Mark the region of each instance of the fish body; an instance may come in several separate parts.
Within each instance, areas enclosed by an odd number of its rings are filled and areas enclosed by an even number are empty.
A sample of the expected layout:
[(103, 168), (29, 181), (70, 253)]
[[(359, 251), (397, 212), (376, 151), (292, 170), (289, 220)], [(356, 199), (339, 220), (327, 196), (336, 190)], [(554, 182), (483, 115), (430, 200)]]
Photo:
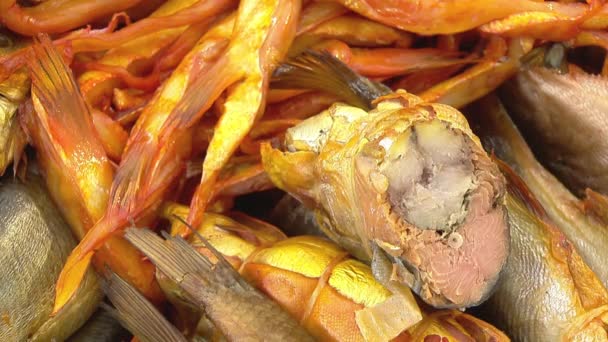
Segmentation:
[(26, 184), (16, 180), (3, 180), (0, 184), (0, 253), (0, 275), (2, 279), (0, 285), (0, 341), (22, 341), (28, 339), (36, 341), (64, 340), (83, 324), (94, 311), (103, 296), (93, 272), (88, 272), (81, 288), (75, 295), (74, 302), (58, 315), (50, 317), (53, 305), (54, 285), (62, 266), (71, 250), (76, 244), (68, 226), (53, 203), (39, 176), (30, 173)]
[[(33, 52), (29, 59), (32, 82), (32, 100), (24, 103), (20, 117), (20, 122), (37, 151), (37, 158), (51, 196), (59, 208), (77, 238), (82, 239), (85, 234), (102, 216), (106, 209), (111, 183), (114, 176), (114, 169), (94, 131), (90, 113), (82, 97), (71, 72), (47, 36), (41, 36), (41, 41), (35, 43), (32, 47)], [(155, 281), (153, 265), (143, 259), (140, 253), (121, 237), (116, 236), (110, 238), (104, 245), (100, 247), (94, 261), (98, 271), (103, 271), (107, 264), (124, 276), (150, 297), (158, 299), (162, 295)], [(71, 278), (65, 279), (59, 278), (56, 292), (57, 298), (54, 313), (58, 311), (78, 289), (81, 279), (87, 272), (87, 268), (81, 268), (78, 279)]]
[(608, 321), (608, 311), (606, 290), (575, 250), (571, 242), (556, 229), (541, 221), (516, 199), (510, 196), (507, 201), (511, 228), (511, 252), (509, 260), (494, 294), (483, 304), (488, 314), (487, 318), (518, 341), (607, 341), (608, 337), (605, 329)]
[[(561, 230), (549, 213), (560, 207), (557, 203), (564, 200), (559, 192), (552, 196), (559, 183), (535, 161), (521, 136), (496, 97), (489, 96), (470, 108), (472, 120), (485, 146), (507, 162), (503, 168), (510, 179), (507, 206), (511, 231), (511, 251), (507, 265), (495, 292), (484, 306), (489, 319), (519, 341), (559, 341), (584, 340), (603, 341), (608, 338), (606, 332), (608, 293), (599, 275), (604, 274), (602, 268), (595, 274), (593, 268), (602, 257), (605, 246), (605, 240), (592, 241), (589, 237), (601, 239), (600, 232), (592, 232), (582, 220), (577, 229)], [(592, 252), (593, 246), (602, 248)], [(587, 256), (593, 263), (585, 263)], [(512, 165), (514, 170), (510, 169), (507, 164)]]
[(590, 197), (583, 201), (579, 199), (573, 194), (553, 175), (538, 162), (531, 150), (504, 108), (501, 101), (494, 97), (486, 97), (470, 108), (478, 114), (473, 118), (478, 128), (478, 132), (487, 149), (492, 151), (499, 158), (507, 163), (522, 178), (543, 208), (547, 216), (573, 244), (586, 263), (597, 275), (604, 285), (608, 287), (608, 269), (604, 266), (608, 256), (606, 248), (608, 241), (608, 222), (585, 210), (585, 206), (597, 204), (599, 210), (608, 211), (601, 207), (601, 200)]
[[(425, 102), (418, 97), (402, 91), (386, 95), (386, 90), (357, 75), (329, 55), (310, 54), (280, 70), (313, 70), (318, 73), (312, 77), (323, 90), (335, 88), (353, 102), (370, 107), (369, 111), (340, 103), (286, 131), (283, 149), (274, 148), (267, 144), (261, 147), (263, 164), (273, 183), (316, 211), (317, 219), (325, 234), (361, 260), (373, 259), (374, 246), (378, 246), (399, 271), (401, 282), (409, 285), (425, 301), (435, 307), (465, 307), (477, 305), (487, 298), (506, 262), (509, 240), (504, 205), (504, 179), (485, 152), (462, 114), (455, 109), (446, 105)], [(296, 84), (298, 77), (288, 78)], [(286, 75), (278, 75), (279, 83)]]
[(521, 71), (511, 80), (501, 87), (500, 94), (504, 104), (538, 159), (572, 191), (577, 195), (582, 196), (587, 187), (604, 194), (608, 194), (608, 142), (605, 138), (608, 134), (608, 81), (605, 77), (572, 70), (566, 74), (560, 74), (544, 67), (536, 67)]
[[(231, 217), (207, 213), (196, 232), (205, 239), (253, 286), (276, 302), (314, 337), (321, 340), (336, 341), (390, 340), (423, 318), (418, 305), (407, 287), (397, 286), (389, 290), (375, 280), (368, 266), (352, 258), (336, 244), (324, 238), (312, 236), (302, 236), (288, 238), (276, 227), (239, 213), (233, 213)], [(172, 221), (172, 229), (183, 224), (175, 217), (186, 217), (189, 208), (170, 203), (163, 211), (163, 216)], [(188, 240), (201, 253), (212, 256), (196, 234)], [(373, 322), (384, 322), (381, 326)]]

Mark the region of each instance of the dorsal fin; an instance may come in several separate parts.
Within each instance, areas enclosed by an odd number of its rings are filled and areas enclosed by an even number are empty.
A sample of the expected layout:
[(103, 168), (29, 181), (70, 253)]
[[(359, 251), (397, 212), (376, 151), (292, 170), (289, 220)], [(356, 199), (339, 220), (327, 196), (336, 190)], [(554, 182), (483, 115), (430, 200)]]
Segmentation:
[(304, 88), (324, 91), (338, 96), (350, 104), (368, 110), (372, 108), (372, 101), (379, 97), (392, 92), (389, 88), (380, 83), (372, 81), (358, 74), (341, 61), (326, 51), (320, 52), (308, 50), (292, 58), (278, 67), (274, 72), (271, 87), (283, 89)]

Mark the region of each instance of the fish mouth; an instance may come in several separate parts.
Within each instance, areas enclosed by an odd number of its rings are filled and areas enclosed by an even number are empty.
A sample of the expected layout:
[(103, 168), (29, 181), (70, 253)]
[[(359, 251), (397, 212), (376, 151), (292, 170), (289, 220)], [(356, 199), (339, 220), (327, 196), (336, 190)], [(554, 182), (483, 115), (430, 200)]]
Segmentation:
[(387, 228), (397, 233), (397, 241), (391, 238), (387, 245), (394, 245), (398, 241), (399, 248), (385, 251), (399, 259), (413, 276), (414, 282), (411, 286), (425, 302), (439, 308), (460, 308), (478, 305), (489, 296), (507, 260), (509, 248), (509, 231), (504, 206), (505, 184), (499, 170), (479, 145), (463, 132), (440, 120), (418, 122), (390, 141), (380, 141), (386, 152), (384, 159), (371, 174), (380, 173), (371, 178), (372, 185), (380, 179), (384, 182), (382, 188), (375, 184), (374, 189), (383, 188), (389, 218)]

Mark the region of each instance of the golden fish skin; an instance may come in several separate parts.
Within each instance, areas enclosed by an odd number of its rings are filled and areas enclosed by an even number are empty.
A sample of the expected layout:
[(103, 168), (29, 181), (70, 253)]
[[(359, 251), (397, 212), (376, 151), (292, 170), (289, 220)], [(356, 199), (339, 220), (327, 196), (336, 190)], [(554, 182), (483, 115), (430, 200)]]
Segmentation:
[(608, 114), (608, 78), (573, 70), (563, 75), (542, 67), (538, 67), (520, 71), (518, 75), (501, 87), (500, 95), (510, 114), (539, 160), (552, 172), (572, 191), (577, 195), (582, 196), (586, 187), (607, 195), (608, 193)]
[(585, 205), (599, 204), (600, 200), (589, 197), (585, 201), (581, 201), (574, 195), (535, 159), (534, 155), (497, 97), (489, 96), (472, 105), (469, 111), (474, 112), (471, 117), (478, 127), (477, 131), (488, 150), (493, 152), (499, 158), (507, 163), (522, 178), (543, 207), (548, 217), (564, 234), (570, 240), (587, 264), (597, 275), (604, 285), (608, 287), (608, 269), (605, 265), (608, 258), (608, 223), (585, 210)]
[(425, 103), (415, 95), (400, 92), (377, 99), (371, 112), (342, 104), (336, 104), (326, 111), (301, 123), (288, 131), (285, 138), (286, 152), (264, 145), (262, 149), (263, 163), (273, 183), (315, 210), (320, 224), (327, 235), (360, 259), (371, 260), (373, 245), (377, 245), (389, 256), (402, 275), (400, 281), (410, 286), (425, 301), (435, 307), (466, 307), (478, 304), (485, 299), (496, 282), (508, 255), (508, 227), (503, 206), (504, 180), (481, 146), (476, 136), (471, 132), (463, 115), (454, 108), (442, 104)]
[(15, 180), (3, 180), (0, 185), (0, 263), (0, 318), (0, 341), (21, 341), (30, 338), (35, 341), (63, 340), (82, 325), (95, 310), (102, 297), (96, 277), (92, 272), (88, 272), (82, 287), (77, 293), (72, 304), (51, 318), (54, 294), (54, 284), (61, 268), (71, 250), (77, 244), (70, 230), (51, 200), (38, 176), (28, 174), (27, 185)]
[(517, 131), (496, 98), (489, 96), (470, 108), (473, 124), (488, 149), (494, 151), (515, 167), (515, 171), (509, 171), (508, 165), (503, 167), (510, 181), (507, 206), (511, 231), (511, 253), (496, 290), (483, 307), (488, 319), (500, 328), (506, 330), (516, 341), (607, 341), (606, 324), (608, 320), (608, 292), (600, 280), (579, 254), (576, 247), (582, 237), (575, 235), (571, 240), (552, 223), (543, 207), (523, 181), (530, 179), (534, 187), (539, 187), (534, 178), (526, 177), (522, 181), (516, 173), (525, 172), (529, 165), (517, 163), (525, 150), (525, 144), (519, 136), (519, 141), (513, 138)]

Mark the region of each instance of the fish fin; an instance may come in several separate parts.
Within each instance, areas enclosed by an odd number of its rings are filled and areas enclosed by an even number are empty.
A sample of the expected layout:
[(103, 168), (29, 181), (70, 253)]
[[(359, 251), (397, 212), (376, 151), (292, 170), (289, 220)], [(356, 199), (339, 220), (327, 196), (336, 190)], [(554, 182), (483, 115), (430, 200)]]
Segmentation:
[[(130, 228), (125, 231), (125, 238), (131, 242), (155, 264), (158, 269), (181, 287), (183, 278), (187, 275), (194, 278), (198, 284), (205, 284), (205, 286), (222, 284), (222, 286), (231, 287), (238, 286), (245, 289), (253, 288), (240, 276), (223, 256), (201, 236), (197, 232), (198, 238), (217, 260), (216, 264), (210, 261), (206, 256), (198, 252), (181, 237), (172, 237), (165, 233), (163, 239), (150, 230)], [(195, 302), (200, 305), (204, 304), (203, 299), (198, 296), (202, 291), (193, 291), (189, 288), (183, 288), (184, 292)], [(180, 216), (179, 220), (188, 227), (190, 227)]]
[(32, 81), (32, 91), (49, 116), (48, 124), (52, 134), (62, 147), (67, 155), (71, 156), (79, 148), (83, 146), (94, 150), (95, 155), (105, 157), (105, 152), (99, 142), (95, 139), (93, 144), (90, 136), (95, 136), (96, 132), (93, 127), (91, 116), (72, 74), (60, 54), (52, 44), (48, 35), (42, 34), (36, 37), (35, 42), (32, 46), (32, 54), (28, 60)]
[(493, 160), (497, 165), (507, 180), (508, 191), (516, 198), (522, 202), (531, 212), (544, 221), (548, 221), (548, 215), (542, 205), (530, 190), (523, 180), (508, 164), (492, 155)]
[(178, 342), (187, 341), (185, 337), (169, 322), (165, 318), (146, 298), (127, 282), (121, 278), (114, 272), (107, 270), (108, 277), (102, 281), (102, 288), (114, 306), (116, 308), (112, 308), (102, 302), (102, 306), (129, 331), (143, 341), (167, 341)]
[(95, 248), (101, 244), (113, 232), (112, 228), (119, 226), (116, 220), (112, 221), (105, 220), (105, 215), (93, 228), (88, 231), (80, 242), (72, 251), (62, 269), (58, 279), (56, 287), (55, 302), (53, 310), (53, 314), (57, 313), (73, 296), (82, 281), (87, 269), (91, 263)]
[(90, 252), (78, 259), (74, 258), (74, 252), (72, 252), (60, 274), (59, 278), (56, 285), (54, 307), (51, 315), (56, 315), (69, 302), (80, 287), (84, 279), (86, 273), (89, 268), (93, 254), (93, 252)]
[(601, 194), (590, 189), (586, 189), (585, 193), (586, 197), (582, 202), (582, 208), (585, 213), (592, 216), (605, 225), (608, 226), (608, 197)]
[(169, 137), (178, 129), (182, 129), (190, 127), (210, 108), (213, 103), (227, 87), (236, 82), (244, 76), (243, 72), (236, 66), (232, 63), (227, 55), (224, 55), (211, 66), (202, 75), (191, 75), (194, 79), (186, 90), (183, 96), (172, 111), (167, 120), (161, 129), (160, 142)]
[(325, 91), (338, 96), (350, 104), (368, 110), (372, 108), (372, 101), (381, 96), (388, 94), (392, 91), (387, 87), (358, 74), (327, 51), (319, 52), (308, 50), (281, 65), (274, 71), (271, 88), (287, 89), (296, 88), (306, 88)]

